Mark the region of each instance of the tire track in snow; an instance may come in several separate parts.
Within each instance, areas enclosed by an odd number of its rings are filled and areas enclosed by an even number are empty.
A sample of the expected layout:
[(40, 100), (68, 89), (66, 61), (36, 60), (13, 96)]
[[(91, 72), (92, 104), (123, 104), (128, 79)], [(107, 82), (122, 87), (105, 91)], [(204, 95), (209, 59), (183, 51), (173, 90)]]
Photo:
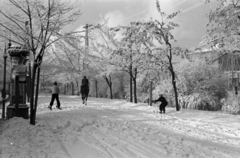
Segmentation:
[[(155, 121), (152, 120), (154, 119), (149, 119), (149, 116), (141, 115), (143, 114), (134, 112), (131, 119), (130, 117), (122, 119), (124, 121), (134, 120), (136, 122), (135, 124), (139, 123), (139, 127), (137, 128), (141, 129), (143, 125), (151, 124), (152, 123), (153, 128), (160, 130), (160, 134), (165, 135), (169, 136), (169, 137), (168, 141), (172, 144), (169, 144), (170, 148), (172, 146), (176, 147), (177, 150), (175, 151), (174, 152), (175, 148), (172, 149), (167, 147), (166, 152), (168, 149), (168, 153), (174, 153), (176, 154), (171, 156), (178, 156), (178, 153), (185, 153), (182, 151), (186, 150), (186, 154), (183, 154), (182, 158), (188, 155), (193, 155), (197, 156), (198, 154), (199, 156), (203, 155), (194, 149), (197, 147), (202, 151), (204, 151), (205, 155), (211, 156), (212, 151), (217, 153), (215, 154), (219, 156), (217, 157), (229, 157), (229, 155), (236, 155), (232, 157), (236, 157), (239, 154), (236, 147), (227, 146), (223, 144), (219, 144), (219, 142), (213, 143), (215, 142), (210, 140), (212, 139), (205, 141), (198, 138), (200, 137), (192, 137), (187, 135), (183, 135), (177, 131), (175, 131), (173, 127), (177, 127), (178, 128), (177, 124), (174, 122), (177, 118), (167, 118), (171, 120), (172, 121), (167, 121), (162, 124), (166, 125), (164, 127), (161, 123), (163, 121), (159, 120), (159, 116), (160, 117), (165, 117), (159, 114), (156, 120), (156, 114), (154, 118)], [(181, 142), (192, 144), (192, 145), (185, 148), (182, 144)], [(185, 129), (187, 125), (182, 125), (181, 129)], [(208, 152), (208, 148), (212, 148), (211, 152)], [(179, 134), (179, 138), (177, 137), (176, 136), (177, 132)], [(173, 138), (169, 135), (169, 134), (173, 134)], [(211, 147), (214, 146), (218, 146), (214, 148)], [(179, 147), (181, 147), (184, 149), (179, 149)], [(174, 142), (176, 144), (174, 144), (170, 142)], [(160, 123), (160, 124), (155, 122), (161, 122)], [(190, 128), (194, 130), (196, 129), (192, 128)], [(160, 125), (161, 126), (156, 126), (156, 125)], [(163, 138), (164, 140), (164, 137), (160, 138), (162, 139)], [(163, 134), (165, 130), (165, 134)], [(168, 133), (167, 135), (166, 133), (167, 131)], [(172, 133), (176, 132), (176, 134)], [(153, 132), (152, 134), (149, 135), (153, 135)], [(161, 141), (160, 144), (162, 144)], [(152, 140), (155, 141), (157, 140)], [(196, 153), (194, 154), (191, 153)]]
[(61, 140), (59, 138), (54, 132), (47, 120), (45, 120), (45, 122), (48, 126), (52, 133), (55, 137), (57, 141), (63, 150), (69, 158), (73, 158), (72, 157), (66, 148), (63, 144)]
[[(111, 131), (111, 133), (105, 134), (103, 133), (105, 132), (100, 129), (99, 129), (93, 134), (94, 138), (99, 140), (99, 142), (103, 145), (108, 147), (108, 149), (112, 149), (111, 150), (114, 155), (119, 155), (115, 157), (124, 157), (122, 156), (120, 156), (123, 151), (127, 152), (127, 153), (123, 155), (127, 158), (130, 156), (133, 157), (140, 156), (145, 157), (158, 158), (160, 154), (159, 150), (158, 153), (159, 154), (154, 154), (149, 152), (150, 150), (153, 151), (153, 148), (141, 143), (133, 141), (129, 139), (126, 139), (126, 136), (125, 138), (120, 135), (117, 135)], [(155, 149), (154, 153), (157, 151)], [(137, 153), (138, 153), (138, 155), (134, 154)], [(99, 139), (97, 138), (101, 138)], [(119, 138), (120, 137), (122, 138)], [(116, 139), (117, 138), (119, 139)]]
[[(77, 155), (82, 155), (84, 151), (81, 149), (74, 149), (74, 151), (71, 147), (67, 146), (66, 142), (64, 142), (64, 138), (60, 135), (71, 135), (71, 139), (74, 138), (75, 138), (80, 142), (76, 143), (75, 141), (75, 145), (78, 145), (83, 147), (82, 145), (84, 145), (84, 148), (86, 151), (95, 152), (100, 151), (97, 153), (104, 153), (101, 155), (106, 155), (102, 157), (104, 158), (110, 153), (108, 153), (100, 147), (95, 145), (96, 143), (96, 141), (91, 138), (90, 133), (86, 133), (82, 131), (84, 127), (91, 126), (94, 122), (94, 121), (89, 123), (86, 119), (81, 123), (83, 124), (79, 124), (77, 118), (74, 118), (74, 116), (70, 116), (72, 118), (68, 118), (69, 116), (65, 116), (63, 117), (58, 117), (56, 120), (56, 117), (50, 119), (52, 126), (49, 128), (51, 128), (53, 133), (59, 136), (55, 136), (59, 138), (60, 138), (59, 141), (63, 148), (65, 149), (66, 153), (69, 153), (69, 156), (73, 158), (78, 158), (79, 156)], [(68, 120), (77, 120), (75, 121), (70, 121)], [(78, 134), (81, 133), (81, 135)], [(100, 157), (99, 154), (98, 157)]]
[[(58, 131), (58, 133), (65, 132), (65, 133), (69, 133), (90, 146), (97, 149), (113, 158), (120, 158), (138, 157), (136, 156), (149, 157), (150, 154), (152, 158), (158, 158), (158, 156), (163, 154), (159, 150), (155, 149), (155, 151), (151, 145), (147, 146), (146, 144), (142, 143), (136, 143), (134, 139), (130, 139), (125, 137), (124, 135), (120, 135), (111, 129), (115, 125), (109, 121), (97, 121), (97, 124), (94, 119), (93, 121), (91, 116), (87, 116), (89, 117), (84, 121), (80, 123), (79, 124), (80, 121), (75, 118), (67, 119), (68, 120), (77, 120), (73, 122), (71, 121), (57, 120), (60, 119), (65, 118), (66, 120), (66, 117), (58, 118), (56, 118), (56, 122), (53, 118), (50, 123), (53, 124), (57, 127)], [(79, 132), (75, 132), (73, 129), (73, 125), (79, 128)], [(84, 131), (84, 128), (88, 127), (92, 126), (90, 127), (93, 129)], [(148, 151), (153, 151), (158, 154), (153, 154)], [(106, 134), (106, 130), (110, 130), (110, 133)], [(107, 126), (110, 124), (112, 124), (112, 127)], [(58, 125), (59, 121), (60, 122), (62, 123)], [(87, 132), (91, 130), (91, 133)], [(97, 120), (99, 119), (98, 117)], [(88, 123), (91, 122), (93, 123)], [(116, 133), (111, 133), (114, 132)]]
[[(156, 119), (157, 117), (159, 120), (158, 125), (163, 128), (171, 130), (181, 134), (185, 134), (196, 138), (197, 137), (204, 140), (210, 140), (214, 142), (219, 143), (231, 145), (236, 147), (240, 145), (240, 138), (227, 135), (228, 134), (223, 133), (223, 131), (217, 130), (213, 127), (216, 127), (221, 128), (211, 123), (208, 124), (204, 122), (200, 122), (196, 123), (193, 119), (190, 124), (184, 120), (173, 117), (166, 114), (157, 116), (153, 114), (145, 113), (141, 114), (147, 117)], [(145, 122), (148, 122), (151, 124), (156, 124), (156, 122), (152, 122), (151, 120)], [(205, 127), (202, 126), (206, 125), (205, 126)]]
[[(205, 145), (203, 141), (189, 139), (187, 135), (176, 136), (173, 132), (179, 133), (178, 128), (182, 128), (183, 130), (194, 129), (190, 126), (182, 124), (177, 126), (176, 120), (178, 119), (170, 117), (164, 119), (171, 119), (162, 124), (158, 119), (158, 123), (154, 122), (154, 128), (150, 127), (151, 123), (149, 124), (153, 119), (149, 119), (149, 116), (134, 112), (134, 113), (127, 111), (122, 111), (132, 117), (123, 118), (119, 112), (115, 113), (111, 110), (96, 108), (93, 106), (85, 107), (80, 111), (78, 116), (71, 113), (61, 115), (61, 118), (57, 118), (55, 123), (59, 123), (59, 133), (70, 134), (86, 144), (90, 147), (94, 148), (105, 154), (108, 157), (112, 158), (137, 157), (139, 156), (148, 158), (151, 157), (193, 157), (211, 157), (214, 152), (217, 157), (231, 157), (228, 155), (235, 155), (235, 153), (227, 153), (232, 150), (221, 151), (222, 148), (215, 147), (211, 147), (211, 145)], [(151, 152), (149, 152), (155, 150), (156, 150), (156, 155)], [(156, 114), (151, 116), (156, 120)], [(168, 134), (165, 130), (171, 130)], [(160, 156), (163, 152), (166, 156)], [(142, 128), (145, 124), (147, 128)], [(154, 133), (157, 137), (153, 137)], [(159, 130), (158, 129), (164, 127), (164, 128)], [(72, 114), (72, 116), (68, 115)], [(176, 126), (176, 128), (172, 128)]]

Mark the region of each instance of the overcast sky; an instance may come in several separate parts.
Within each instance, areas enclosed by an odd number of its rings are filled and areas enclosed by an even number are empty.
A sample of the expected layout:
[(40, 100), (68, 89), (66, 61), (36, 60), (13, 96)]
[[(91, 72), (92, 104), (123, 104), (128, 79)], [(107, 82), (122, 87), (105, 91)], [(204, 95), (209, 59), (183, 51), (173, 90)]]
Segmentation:
[[(70, 26), (69, 29), (81, 29), (86, 23), (93, 24), (97, 24), (101, 20), (101, 16), (109, 18), (109, 23), (111, 26), (124, 25), (128, 25), (131, 21), (144, 20), (148, 20), (152, 17), (153, 19), (157, 19), (160, 17), (157, 11), (156, 6), (156, 0), (84, 0), (82, 4), (83, 12), (82, 16), (79, 19), (74, 25)], [(206, 15), (210, 9), (214, 7), (214, 3), (206, 4), (200, 0), (159, 0), (162, 10), (167, 13), (171, 13), (179, 10), (183, 13), (173, 20), (181, 25), (180, 27), (175, 29), (174, 33), (177, 43), (175, 44), (184, 46), (188, 48), (193, 48), (197, 47), (202, 38), (206, 32), (206, 26), (207, 20)]]
[[(68, 31), (79, 30), (83, 28), (86, 23), (91, 24), (98, 24), (101, 20), (101, 16), (109, 19), (109, 23), (111, 26), (124, 25), (129, 25), (131, 21), (148, 20), (152, 17), (154, 19), (161, 18), (156, 8), (156, 0), (78, 0), (82, 2), (82, 14), (80, 18), (74, 23), (66, 28)], [(206, 28), (207, 20), (206, 15), (215, 5), (212, 1), (209, 5), (204, 3), (205, 0), (159, 0), (162, 10), (167, 13), (171, 13), (175, 11), (182, 11), (182, 13), (175, 18), (174, 21), (180, 24), (180, 27), (175, 29), (173, 33), (177, 41), (176, 45), (180, 45), (184, 46), (188, 48), (193, 48), (197, 47), (202, 38), (206, 33)], [(1, 2), (6, 2), (6, 0), (0, 0), (0, 6), (3, 7)]]

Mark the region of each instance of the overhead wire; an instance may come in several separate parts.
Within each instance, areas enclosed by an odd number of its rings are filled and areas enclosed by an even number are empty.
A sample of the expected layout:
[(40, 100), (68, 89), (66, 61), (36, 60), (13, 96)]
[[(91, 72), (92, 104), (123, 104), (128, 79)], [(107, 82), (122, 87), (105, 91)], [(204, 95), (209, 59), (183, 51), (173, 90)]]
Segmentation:
[[(198, 2), (198, 3), (191, 6), (187, 8), (182, 11), (181, 12), (181, 13), (185, 13), (194, 9), (198, 7), (199, 7), (205, 3), (202, 1), (200, 2)], [(130, 16), (123, 19), (117, 22), (119, 23), (126, 20), (139, 15), (144, 13), (150, 10), (151, 9), (147, 9), (143, 11)], [(187, 0), (182, 0), (182, 1), (178, 3), (170, 8), (168, 9), (172, 9), (177, 6), (185, 2)]]
[(148, 9), (143, 11), (128, 17), (117, 22), (119, 23), (126, 20), (139, 15), (144, 13), (150, 10)]
[(204, 2), (202, 1), (198, 3), (191, 6), (187, 8), (182, 11), (181, 12), (181, 13), (185, 13), (194, 9), (204, 4)]
[[(143, 11), (130, 16), (123, 19), (117, 22), (119, 23), (126, 20), (139, 15), (144, 13), (150, 10), (151, 9), (147, 9)], [(185, 2), (187, 0), (182, 0), (182, 1), (178, 3), (170, 8), (168, 9), (173, 9), (175, 7)]]
[(187, 0), (184, 0), (180, 2), (168, 9), (172, 9), (177, 6), (185, 2)]

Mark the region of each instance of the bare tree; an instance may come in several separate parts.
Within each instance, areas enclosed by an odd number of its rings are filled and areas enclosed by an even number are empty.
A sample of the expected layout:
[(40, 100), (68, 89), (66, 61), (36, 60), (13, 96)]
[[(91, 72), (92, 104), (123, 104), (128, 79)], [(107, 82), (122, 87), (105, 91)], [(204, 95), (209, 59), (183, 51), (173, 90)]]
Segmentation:
[[(154, 20), (150, 20), (147, 22), (141, 23), (145, 28), (143, 32), (145, 35), (147, 40), (149, 38), (154, 38), (155, 42), (156, 40), (159, 46), (160, 44), (160, 47), (155, 45), (153, 42), (149, 45), (143, 41), (142, 41), (151, 54), (150, 57), (150, 60), (153, 56), (158, 63), (158, 64), (154, 63), (154, 65), (159, 65), (161, 69), (164, 69), (164, 67), (168, 69), (171, 75), (171, 79), (175, 96), (176, 110), (178, 111), (180, 110), (178, 100), (178, 94), (176, 82), (176, 74), (173, 65), (173, 54), (178, 55), (182, 52), (180, 48), (178, 47), (173, 47), (171, 41), (175, 41), (174, 37), (171, 32), (176, 27), (178, 27), (178, 24), (171, 21), (171, 20), (179, 14), (179, 12), (175, 12), (171, 14), (167, 15), (166, 13), (161, 10), (160, 4), (158, 0), (156, 0), (156, 6), (158, 11), (160, 15), (161, 20), (157, 20), (153, 21)], [(158, 55), (154, 55), (157, 51)]]

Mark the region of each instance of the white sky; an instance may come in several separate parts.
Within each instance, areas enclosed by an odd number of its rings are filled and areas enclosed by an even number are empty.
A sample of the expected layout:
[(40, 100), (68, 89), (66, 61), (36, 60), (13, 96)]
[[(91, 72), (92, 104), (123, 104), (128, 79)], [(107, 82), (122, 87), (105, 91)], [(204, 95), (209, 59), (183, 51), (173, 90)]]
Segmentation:
[[(111, 26), (122, 25), (128, 25), (132, 21), (144, 20), (148, 20), (151, 18), (156, 19), (160, 17), (158, 14), (156, 7), (156, 0), (78, 0), (82, 2), (82, 9), (83, 13), (79, 19), (74, 23), (67, 27), (68, 30), (78, 30), (83, 28), (86, 23), (92, 24), (96, 24), (100, 22), (101, 16), (109, 19), (109, 23)], [(174, 22), (178, 22), (181, 26), (174, 31), (175, 38), (178, 40), (177, 45), (181, 45), (188, 48), (192, 48), (197, 47), (202, 38), (206, 32), (206, 27), (207, 22), (206, 15), (210, 9), (210, 8), (214, 6), (213, 2), (209, 4), (204, 4), (203, 1), (205, 0), (159, 0), (162, 10), (168, 13), (181, 10), (183, 13), (173, 20)], [(7, 0), (0, 0), (0, 7), (4, 7), (2, 2), (7, 2)]]
[[(79, 20), (73, 25), (68, 28), (75, 29), (81, 29), (86, 23), (93, 24), (100, 23), (101, 17), (109, 18), (109, 23), (111, 26), (124, 25), (128, 25), (132, 21), (144, 20), (148, 20), (151, 18), (156, 19), (160, 17), (157, 11), (156, 6), (156, 0), (85, 0), (82, 5), (83, 9), (83, 13)], [(206, 27), (207, 22), (206, 15), (210, 8), (215, 5), (211, 3), (209, 4), (205, 4), (200, 0), (159, 0), (162, 10), (167, 13), (171, 13), (175, 11), (182, 11), (182, 14), (173, 20), (181, 25), (174, 32), (175, 38), (178, 40), (177, 45), (181, 45), (190, 48), (196, 47), (201, 40), (201, 38), (205, 35), (206, 31)]]

